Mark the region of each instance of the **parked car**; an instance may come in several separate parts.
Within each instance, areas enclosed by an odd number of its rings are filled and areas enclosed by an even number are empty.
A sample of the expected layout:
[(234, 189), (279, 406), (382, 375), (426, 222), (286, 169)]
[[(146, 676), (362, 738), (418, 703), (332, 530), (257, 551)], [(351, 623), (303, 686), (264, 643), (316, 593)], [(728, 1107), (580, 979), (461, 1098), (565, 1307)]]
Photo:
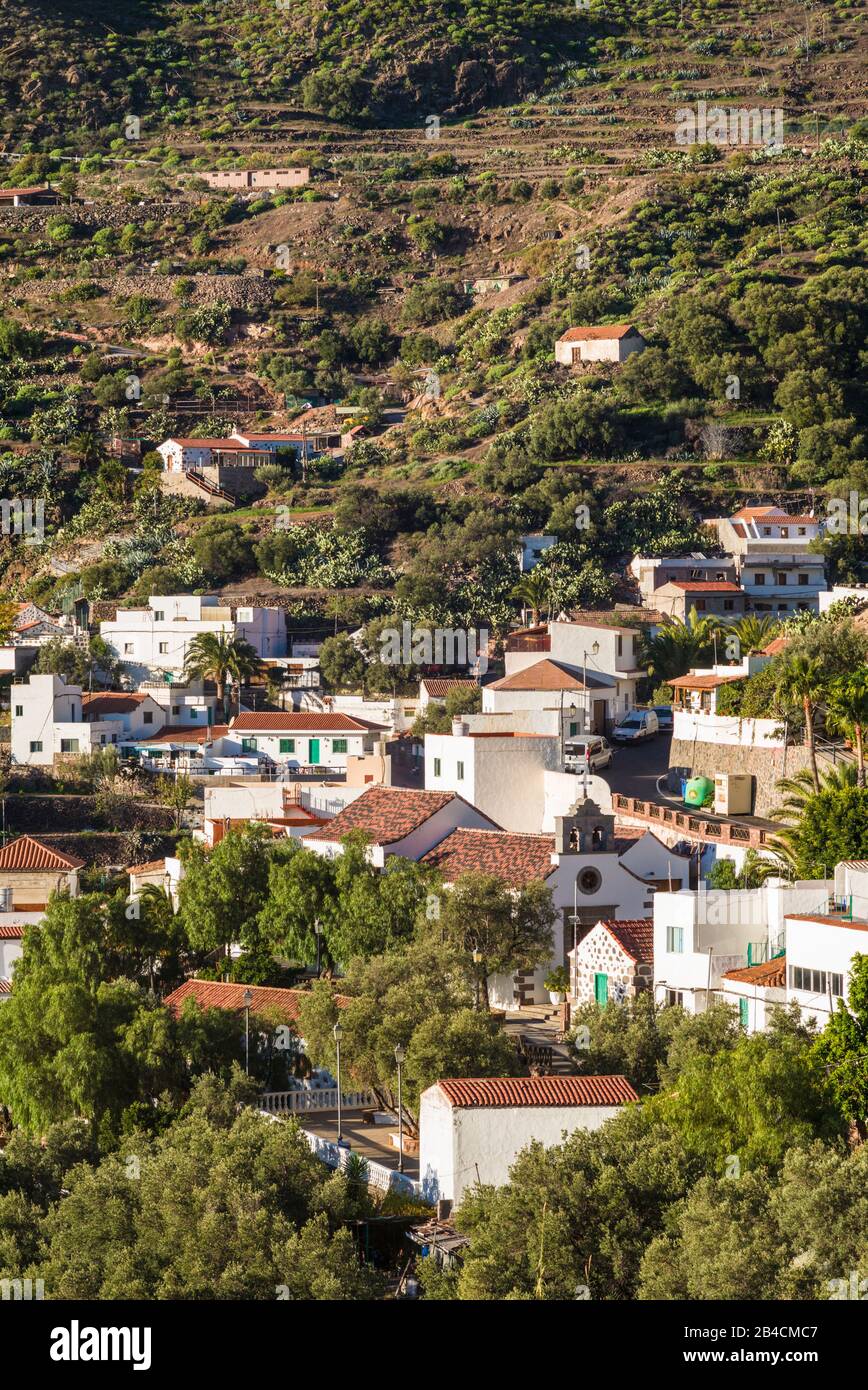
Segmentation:
[(613, 751), (606, 738), (598, 736), (588, 736), (581, 738), (568, 740), (565, 745), (565, 770), (575, 772), (582, 772), (586, 766), (592, 772), (610, 765)]
[(668, 705), (654, 706), (654, 711), (657, 716), (659, 732), (673, 732), (674, 723), (672, 707)]
[(657, 734), (659, 729), (657, 713), (652, 709), (634, 709), (622, 718), (615, 726), (612, 731), (612, 738), (619, 742), (638, 742)]

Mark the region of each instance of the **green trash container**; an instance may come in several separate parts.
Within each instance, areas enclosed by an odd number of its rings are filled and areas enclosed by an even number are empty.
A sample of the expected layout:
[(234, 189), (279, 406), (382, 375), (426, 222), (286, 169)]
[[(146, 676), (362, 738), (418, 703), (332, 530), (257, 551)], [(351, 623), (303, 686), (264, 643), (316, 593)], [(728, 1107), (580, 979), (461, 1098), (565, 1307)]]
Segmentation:
[(684, 804), (693, 807), (701, 807), (709, 795), (714, 793), (714, 782), (709, 778), (701, 776), (688, 779), (684, 792)]

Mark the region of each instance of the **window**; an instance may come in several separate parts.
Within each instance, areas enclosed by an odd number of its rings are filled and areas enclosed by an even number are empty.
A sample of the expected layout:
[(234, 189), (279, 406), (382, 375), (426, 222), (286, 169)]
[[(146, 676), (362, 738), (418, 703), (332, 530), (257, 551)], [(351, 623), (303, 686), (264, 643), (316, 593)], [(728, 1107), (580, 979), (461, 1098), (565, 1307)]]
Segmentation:
[(806, 536), (807, 532), (806, 527), (801, 526), (797, 528), (797, 534), (800, 536)]
[(40, 740), (30, 742), (30, 753), (41, 753), (43, 750), (43, 742)]
[(162, 610), (154, 610), (154, 622), (165, 622), (165, 612)]
[(779, 533), (781, 538), (789, 538), (789, 527), (781, 527)]
[(153, 724), (153, 711), (144, 711), (143, 714), (143, 724)]
[(100, 745), (104, 745), (106, 740), (106, 736), (104, 734), (100, 734)]
[(843, 998), (843, 974), (835, 972), (829, 973), (823, 970), (812, 969), (791, 965), (789, 971), (791, 988), (808, 992), (818, 995), (827, 995), (830, 991), (833, 996)]
[(199, 712), (196, 708), (191, 708), (189, 711), (189, 716), (190, 720), (197, 720)]
[(295, 752), (295, 740), (292, 738), (281, 738), (279, 741), (279, 752), (291, 754)]
[(571, 722), (569, 726), (569, 737), (575, 737), (578, 732), (578, 722)]
[(755, 586), (765, 586), (766, 577), (764, 573), (755, 573), (752, 581)]
[(577, 878), (577, 885), (579, 889), (583, 894), (590, 895), (596, 893), (599, 889), (602, 883), (602, 876), (596, 868), (590, 867), (581, 871)]
[(8, 887), (0, 889), (0, 911), (10, 911), (12, 908), (12, 889)]
[(67, 739), (61, 738), (61, 753), (79, 753), (79, 739)]
[(667, 1006), (683, 1006), (683, 991), (666, 988), (665, 1001)]
[(168, 654), (169, 648), (169, 644), (165, 641), (161, 641), (158, 645), (159, 654)]
[(617, 655), (620, 657), (623, 653), (623, 640), (622, 635), (618, 635), (617, 640)]
[(441, 761), (439, 758), (435, 758), (433, 763), (434, 771), (434, 776), (438, 778), (441, 774)]
[(695, 602), (695, 608), (700, 611), (705, 611), (706, 607), (706, 603), (705, 599), (697, 599)]
[(724, 599), (723, 605), (724, 611), (732, 611), (734, 608), (734, 601), (730, 599)]
[(134, 648), (133, 643), (124, 643), (124, 654), (129, 655), (133, 654)]
[(15, 705), (15, 717), (23, 717), (24, 710), (22, 705)]
[(671, 953), (683, 953), (684, 949), (684, 928), (680, 926), (669, 925), (667, 928), (667, 951)]
[(257, 740), (253, 737), (242, 737), (242, 752), (248, 752), (257, 751)]
[(463, 761), (458, 761), (456, 768), (456, 776), (457, 780), (464, 780), (464, 765)]
[(776, 586), (785, 586), (788, 582), (788, 577), (786, 572), (776, 572), (775, 579)]
[(347, 739), (339, 738), (332, 738), (332, 753), (347, 753), (348, 745)]
[(810, 582), (809, 575), (806, 573), (799, 573), (797, 577), (797, 581), (798, 585), (803, 586), (807, 586)]
[(171, 706), (171, 712), (174, 717), (180, 714), (180, 706), (176, 705)]

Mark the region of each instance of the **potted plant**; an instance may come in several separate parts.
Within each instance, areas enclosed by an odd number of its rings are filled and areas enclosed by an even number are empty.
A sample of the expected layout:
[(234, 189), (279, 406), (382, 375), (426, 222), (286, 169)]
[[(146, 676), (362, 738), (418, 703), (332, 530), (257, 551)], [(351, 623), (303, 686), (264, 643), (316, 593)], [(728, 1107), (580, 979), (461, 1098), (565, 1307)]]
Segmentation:
[(544, 986), (549, 993), (550, 1002), (554, 1005), (559, 1005), (563, 1003), (569, 986), (569, 974), (566, 966), (558, 966), (549, 973), (544, 982)]

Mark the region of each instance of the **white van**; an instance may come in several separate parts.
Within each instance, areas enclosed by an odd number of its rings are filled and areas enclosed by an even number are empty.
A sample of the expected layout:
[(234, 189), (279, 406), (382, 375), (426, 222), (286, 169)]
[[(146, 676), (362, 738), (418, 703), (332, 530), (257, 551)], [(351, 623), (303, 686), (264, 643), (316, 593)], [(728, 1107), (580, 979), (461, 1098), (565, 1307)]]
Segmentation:
[(633, 709), (616, 724), (612, 731), (612, 738), (619, 742), (634, 742), (641, 741), (657, 734), (659, 730), (658, 716), (653, 709)]
[(612, 749), (607, 740), (599, 736), (590, 735), (578, 738), (571, 739), (566, 742), (564, 751), (565, 771), (582, 772), (586, 767), (592, 772), (610, 765), (612, 758)]

